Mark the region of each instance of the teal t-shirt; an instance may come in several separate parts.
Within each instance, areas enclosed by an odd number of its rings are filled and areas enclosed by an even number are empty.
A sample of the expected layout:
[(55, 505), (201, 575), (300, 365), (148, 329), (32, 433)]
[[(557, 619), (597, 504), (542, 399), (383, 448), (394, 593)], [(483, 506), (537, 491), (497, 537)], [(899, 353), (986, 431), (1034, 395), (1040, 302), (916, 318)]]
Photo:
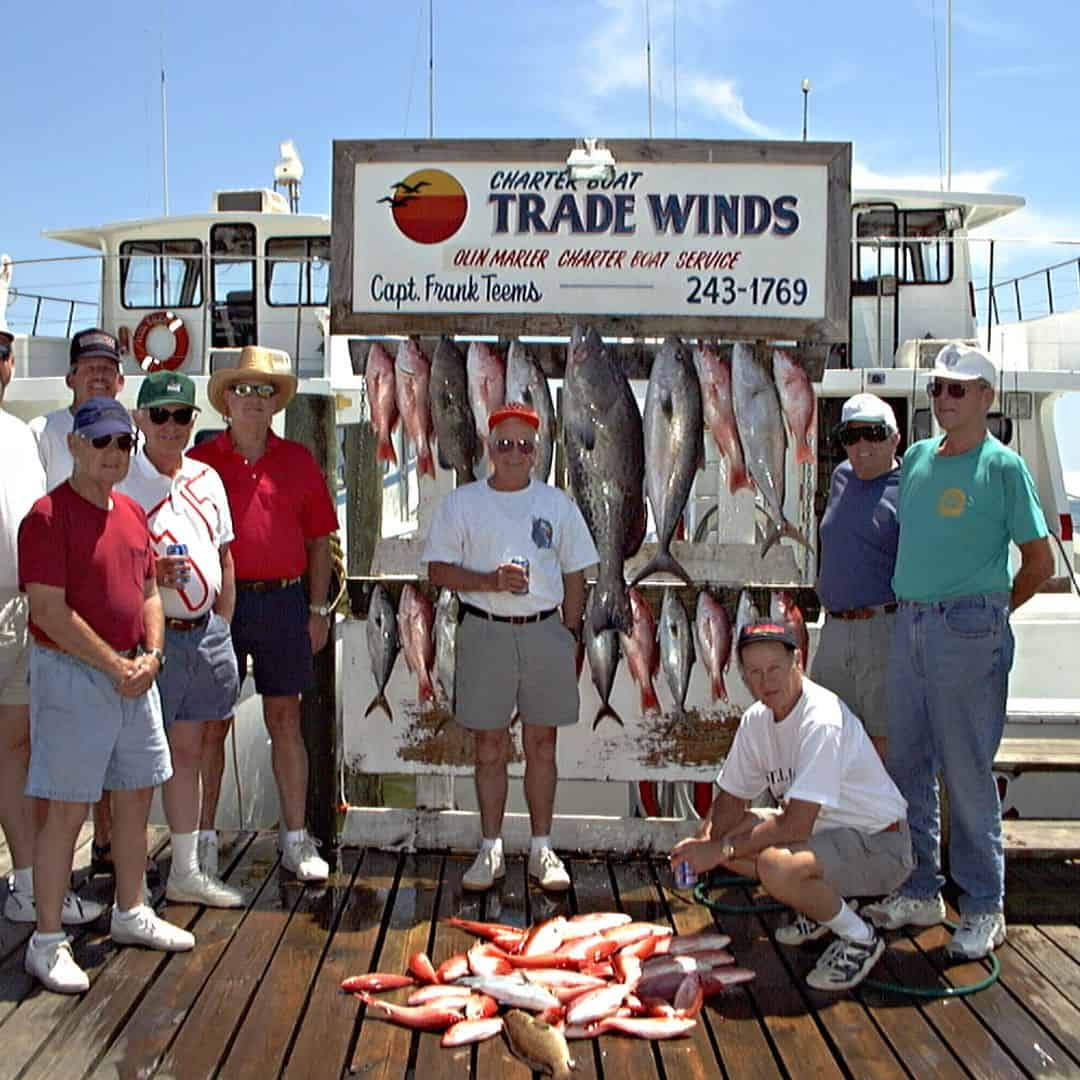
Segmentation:
[(989, 434), (979, 446), (960, 456), (938, 455), (941, 436), (916, 442), (907, 450), (902, 463), (898, 507), (900, 530), (897, 560), (892, 582), (895, 595), (901, 600), (930, 601), (1011, 590), (1009, 540), (1019, 545), (1049, 534), (1032, 479), (1023, 459)]

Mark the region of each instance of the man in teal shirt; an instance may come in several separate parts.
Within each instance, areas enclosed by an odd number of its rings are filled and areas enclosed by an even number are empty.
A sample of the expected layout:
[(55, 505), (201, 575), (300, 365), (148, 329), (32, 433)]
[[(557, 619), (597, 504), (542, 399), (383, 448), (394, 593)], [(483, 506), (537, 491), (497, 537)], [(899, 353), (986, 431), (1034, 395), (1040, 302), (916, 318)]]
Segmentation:
[[(984, 352), (954, 343), (939, 352), (928, 390), (942, 435), (914, 443), (904, 455), (899, 495), (900, 538), (893, 587), (899, 603), (888, 677), (889, 729), (887, 768), (907, 801), (916, 866), (900, 890), (865, 911), (868, 918), (883, 928), (932, 925), (945, 918), (940, 865), (940, 818), (936, 776), (943, 773), (950, 809), (950, 871), (960, 890), (961, 921), (946, 951), (956, 959), (977, 959), (1005, 941), (1004, 872), (1000, 803), (991, 768), (1005, 725), (1008, 678), (1014, 648), (1008, 614), (1030, 598), (1053, 571), (1053, 558), (1038, 497), (1024, 460), (988, 433), (987, 416), (993, 402), (997, 372)], [(1021, 562), (1015, 577), (1010, 580), (1010, 542), (1018, 546)]]

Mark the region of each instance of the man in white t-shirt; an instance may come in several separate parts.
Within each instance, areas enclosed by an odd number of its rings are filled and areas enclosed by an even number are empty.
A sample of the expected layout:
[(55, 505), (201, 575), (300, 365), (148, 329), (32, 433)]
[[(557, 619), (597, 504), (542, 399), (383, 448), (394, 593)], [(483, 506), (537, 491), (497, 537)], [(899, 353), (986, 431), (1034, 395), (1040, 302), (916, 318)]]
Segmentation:
[[(797, 946), (833, 933), (836, 937), (806, 979), (809, 985), (818, 990), (848, 990), (866, 978), (884, 951), (884, 942), (843, 897), (884, 894), (906, 879), (913, 865), (906, 803), (885, 770), (861, 722), (836, 695), (803, 676), (796, 640), (787, 627), (769, 622), (750, 624), (742, 630), (737, 647), (742, 677), (757, 701), (745, 712), (717, 783), (721, 788), (697, 837), (679, 842), (669, 856), (673, 866), (685, 861), (698, 874), (721, 865), (736, 874), (757, 878), (771, 895), (795, 910), (796, 919), (776, 932), (779, 943)], [(779, 810), (750, 809), (750, 802), (767, 791), (777, 803)]]
[[(27, 425), (0, 407), (0, 614), (0, 824), (8, 843), (13, 868), (3, 909), (5, 917), (12, 921), (34, 923), (37, 917), (33, 885), (33, 859), (36, 830), (32, 799), (24, 795), (30, 754), (28, 601), (18, 590), (17, 536), (20, 522), (37, 499), (45, 494), (45, 475), (39, 463), (35, 441)], [(64, 898), (61, 918), (65, 926), (90, 922), (100, 916), (104, 908), (92, 900), (82, 900), (69, 890)], [(14, 335), (0, 328), (0, 406), (14, 372)]]
[(462, 617), (456, 641), (456, 720), (475, 735), (475, 777), (483, 837), (481, 850), (462, 882), (467, 891), (484, 891), (505, 875), (501, 831), (506, 799), (510, 723), (516, 706), (520, 714), (526, 767), (524, 785), (532, 832), (528, 874), (544, 889), (561, 892), (569, 888), (569, 876), (549, 841), (557, 782), (556, 745), (557, 727), (577, 723), (579, 708), (575, 656), (584, 607), (584, 570), (598, 561), (596, 549), (579, 509), (563, 491), (530, 477), (540, 419), (531, 407), (514, 403), (494, 410), (488, 418), (492, 474), (486, 479), (457, 488), (436, 507), (423, 557), (431, 584), (458, 592)]
[[(163, 370), (148, 375), (141, 386), (134, 417), (145, 444), (133, 457), (127, 477), (117, 488), (143, 506), (156, 557), (157, 579), (165, 617), (165, 663), (157, 680), (174, 773), (162, 788), (164, 808), (171, 832), (172, 861), (165, 894), (170, 901), (228, 908), (243, 906), (244, 896), (218, 878), (217, 835), (214, 824), (224, 765), (224, 743), (239, 690), (237, 664), (231, 640), (230, 622), (235, 604), (235, 575), (229, 545), (233, 538), (232, 518), (224, 485), (214, 468), (184, 456), (197, 412), (194, 381), (180, 372)], [(187, 554), (168, 553), (172, 545), (185, 545)]]

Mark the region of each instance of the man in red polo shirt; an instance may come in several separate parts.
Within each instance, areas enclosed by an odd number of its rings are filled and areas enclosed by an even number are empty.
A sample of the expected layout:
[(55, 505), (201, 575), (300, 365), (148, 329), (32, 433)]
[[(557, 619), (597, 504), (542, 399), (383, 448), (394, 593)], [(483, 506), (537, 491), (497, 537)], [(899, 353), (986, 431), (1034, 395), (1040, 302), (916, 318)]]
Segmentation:
[[(241, 679), (252, 657), (256, 689), (263, 697), (264, 719), (272, 741), (272, 760), (282, 811), (282, 864), (302, 881), (326, 881), (330, 869), (304, 828), (309, 763), (300, 725), (300, 694), (313, 683), (313, 656), (327, 644), (332, 613), (326, 602), (331, 572), (329, 534), (338, 528), (335, 508), (322, 473), (310, 452), (301, 444), (278, 437), (271, 430), (272, 419), (294, 396), (297, 384), (287, 353), (255, 346), (244, 347), (237, 367), (215, 371), (207, 392), (211, 403), (229, 423), (229, 430), (189, 451), (189, 457), (212, 466), (219, 473), (228, 495), (235, 535), (231, 548), (236, 572), (237, 601), (231, 629)], [(301, 579), (307, 576), (307, 597)]]

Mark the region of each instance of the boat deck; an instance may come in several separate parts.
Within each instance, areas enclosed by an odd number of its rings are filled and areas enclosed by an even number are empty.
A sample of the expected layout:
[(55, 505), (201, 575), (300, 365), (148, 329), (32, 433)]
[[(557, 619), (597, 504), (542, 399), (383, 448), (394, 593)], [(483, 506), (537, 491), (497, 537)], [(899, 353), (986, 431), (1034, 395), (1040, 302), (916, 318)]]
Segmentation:
[[(528, 885), (522, 858), (510, 858), (505, 883), (486, 896), (463, 895), (459, 881), (469, 861), (456, 855), (347, 850), (338, 855), (330, 888), (304, 888), (278, 870), (273, 833), (231, 835), (222, 854), (229, 881), (249, 891), (249, 907), (228, 912), (169, 904), (168, 918), (193, 929), (199, 942), (193, 952), (171, 956), (112, 945), (105, 925), (74, 934), (75, 955), (92, 976), (91, 991), (78, 998), (43, 993), (22, 970), (23, 948), (31, 927), (0, 922), (0, 1077), (344, 1077), (467, 1077), (530, 1080), (530, 1071), (510, 1056), (501, 1040), (445, 1051), (435, 1035), (419, 1034), (364, 1017), (355, 999), (337, 990), (342, 977), (371, 970), (402, 971), (410, 953), (426, 949), (437, 963), (473, 940), (439, 921), (448, 914), (522, 924), (570, 911), (622, 909), (636, 917), (672, 923), (682, 933), (713, 923), (709, 911), (660, 886), (671, 878), (661, 862), (642, 858), (573, 859), (571, 893), (556, 901)], [(769, 932), (781, 916), (754, 914), (721, 916), (739, 964), (756, 969), (757, 980), (711, 1001), (691, 1039), (653, 1044), (615, 1037), (572, 1044), (578, 1078), (805, 1077), (1080, 1077), (1080, 866), (1074, 863), (1015, 863), (1009, 877), (1009, 942), (1000, 950), (1001, 982), (965, 1000), (922, 1002), (872, 991), (834, 997), (809, 991), (802, 980), (818, 949), (778, 949)], [(925, 987), (941, 984), (944, 927), (896, 936), (875, 976)], [(946, 978), (967, 984), (985, 976), (983, 964), (950, 966)], [(107, 900), (111, 879), (84, 882), (83, 893)], [(154, 851), (163, 874), (169, 862), (163, 834)], [(75, 865), (89, 861), (89, 835), (84, 834)]]

